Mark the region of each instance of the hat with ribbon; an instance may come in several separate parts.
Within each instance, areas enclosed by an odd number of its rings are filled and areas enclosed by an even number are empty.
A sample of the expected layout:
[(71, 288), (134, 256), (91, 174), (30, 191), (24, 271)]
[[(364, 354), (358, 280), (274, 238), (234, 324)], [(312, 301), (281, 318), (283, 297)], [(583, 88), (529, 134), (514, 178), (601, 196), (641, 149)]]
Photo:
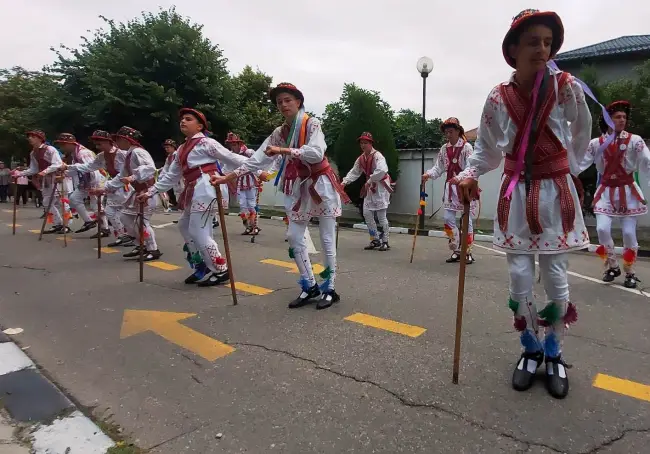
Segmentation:
[(95, 130), (90, 137), (91, 140), (96, 141), (108, 141), (113, 142), (113, 138), (111, 134), (106, 131), (102, 130)]
[(185, 107), (179, 110), (179, 117), (188, 114), (193, 116), (202, 124), (204, 128), (202, 132), (206, 134), (210, 133), (209, 129), (209, 125), (206, 117), (202, 112), (192, 108)]
[(227, 137), (225, 143), (244, 143), (238, 135), (232, 132), (227, 133)]
[(365, 140), (366, 141), (373, 143), (375, 142), (373, 137), (371, 133), (369, 132), (363, 132), (357, 139), (357, 141)]
[(75, 136), (73, 134), (69, 133), (60, 133), (54, 143), (63, 144), (70, 144), (75, 145), (78, 143)]
[(275, 87), (270, 90), (269, 96), (271, 100), (275, 103), (278, 95), (281, 93), (288, 93), (294, 96), (301, 101), (301, 108), (304, 103), (304, 97), (301, 91), (294, 85), (290, 83), (286, 82), (282, 82)]
[(532, 25), (544, 25), (549, 27), (553, 33), (553, 40), (551, 44), (551, 50), (550, 59), (554, 57), (562, 46), (564, 39), (564, 28), (561, 20), (557, 13), (549, 11), (540, 11), (536, 9), (527, 9), (522, 11), (514, 17), (510, 27), (503, 40), (502, 45), (502, 52), (506, 62), (515, 69), (516, 65), (515, 59), (510, 56), (509, 49), (510, 45), (518, 43), (519, 37), (526, 29)]
[(141, 146), (140, 142), (143, 136), (142, 136), (141, 132), (133, 128), (126, 126), (124, 126), (119, 129), (115, 135), (115, 138), (121, 138), (126, 140), (134, 145)]
[(163, 144), (163, 146), (170, 146), (174, 148), (177, 148), (177, 146), (176, 142), (172, 139), (166, 139)]
[(44, 132), (41, 130), (31, 130), (26, 132), (26, 134), (29, 138), (29, 136), (33, 136), (38, 138), (44, 142), (46, 140), (46, 136)]
[[(631, 112), (631, 103), (627, 101), (623, 100), (619, 100), (613, 102), (606, 106), (606, 109), (609, 114), (612, 115), (617, 112), (624, 112), (626, 115), (626, 125), (630, 118)], [(599, 120), (599, 125), (601, 132), (605, 133), (610, 129), (606, 122), (604, 118), (601, 113)]]
[(454, 128), (458, 130), (459, 130), (461, 136), (465, 135), (464, 134), (464, 129), (460, 124), (459, 119), (455, 117), (451, 117), (447, 119), (442, 123), (440, 128), (443, 133), (448, 128)]

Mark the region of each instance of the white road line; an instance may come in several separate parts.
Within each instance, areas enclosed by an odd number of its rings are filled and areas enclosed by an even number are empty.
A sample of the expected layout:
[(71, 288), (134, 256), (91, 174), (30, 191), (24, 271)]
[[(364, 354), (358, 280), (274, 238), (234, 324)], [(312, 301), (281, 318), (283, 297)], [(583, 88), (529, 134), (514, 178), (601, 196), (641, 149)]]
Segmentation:
[[(637, 289), (629, 289), (617, 284), (612, 284), (604, 282), (602, 280), (570, 271), (568, 271), (567, 274), (585, 280), (599, 284), (604, 285), (611, 288), (615, 288), (633, 294), (650, 298), (649, 294), (644, 293)], [(506, 254), (505, 252), (499, 251), (489, 247), (479, 245), (474, 242), (473, 247), (477, 247), (483, 249), (505, 256)], [(539, 262), (534, 262), (539, 266)]]
[(175, 224), (173, 222), (169, 222), (171, 223), (167, 223), (158, 225), (152, 225), (153, 228), (162, 228), (173, 225)]

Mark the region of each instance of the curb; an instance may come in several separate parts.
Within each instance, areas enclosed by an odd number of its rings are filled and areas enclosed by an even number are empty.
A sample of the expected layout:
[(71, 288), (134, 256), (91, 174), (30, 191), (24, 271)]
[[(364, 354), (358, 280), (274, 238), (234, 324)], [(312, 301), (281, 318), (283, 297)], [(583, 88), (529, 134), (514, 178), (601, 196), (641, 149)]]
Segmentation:
[(35, 364), (10, 337), (0, 331), (0, 398), (6, 411), (14, 422), (30, 425), (24, 433), (31, 439), (33, 454), (62, 454), (66, 453), (103, 454), (116, 444), (91, 420), (82, 413), (55, 385), (39, 372)]

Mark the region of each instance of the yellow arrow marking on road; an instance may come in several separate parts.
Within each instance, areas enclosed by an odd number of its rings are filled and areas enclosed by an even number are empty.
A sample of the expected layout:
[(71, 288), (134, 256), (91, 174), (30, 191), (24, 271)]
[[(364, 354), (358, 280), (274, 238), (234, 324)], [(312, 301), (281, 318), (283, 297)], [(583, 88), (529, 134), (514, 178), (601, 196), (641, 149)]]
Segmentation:
[(593, 382), (594, 387), (624, 395), (638, 399), (648, 401), (650, 402), (650, 386), (635, 382), (603, 374), (597, 374)]
[(234, 348), (196, 331), (181, 324), (180, 321), (196, 316), (194, 313), (182, 313), (140, 310), (125, 310), (120, 335), (121, 340), (144, 332), (150, 331), (160, 336), (168, 341), (192, 352), (209, 361), (213, 361), (234, 352)]
[[(261, 263), (273, 265), (289, 269), (288, 273), (298, 273), (298, 269), (295, 263), (291, 262), (284, 261), (272, 259), (265, 259), (260, 261)], [(315, 274), (321, 273), (324, 269), (323, 265), (317, 264), (312, 264), (312, 269)]]
[(147, 265), (153, 267), (163, 270), (168, 271), (172, 271), (180, 269), (181, 267), (165, 262), (161, 261), (152, 261), (150, 262), (146, 262)]

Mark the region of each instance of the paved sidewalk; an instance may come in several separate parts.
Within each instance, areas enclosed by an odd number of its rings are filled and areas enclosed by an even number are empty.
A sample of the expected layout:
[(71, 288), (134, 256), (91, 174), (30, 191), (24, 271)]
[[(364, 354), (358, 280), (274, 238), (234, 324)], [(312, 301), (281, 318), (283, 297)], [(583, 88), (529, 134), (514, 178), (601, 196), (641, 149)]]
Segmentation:
[(0, 411), (0, 454), (29, 454), (30, 452), (29, 448), (21, 445), (16, 439), (14, 433), (15, 428), (4, 414)]

